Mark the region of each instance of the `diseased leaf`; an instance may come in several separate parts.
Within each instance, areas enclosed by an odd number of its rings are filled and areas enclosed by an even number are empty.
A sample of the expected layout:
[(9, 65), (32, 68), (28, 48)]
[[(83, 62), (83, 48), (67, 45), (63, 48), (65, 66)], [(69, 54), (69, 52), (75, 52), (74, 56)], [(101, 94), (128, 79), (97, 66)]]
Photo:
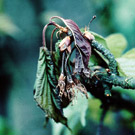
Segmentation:
[(86, 69), (87, 68), (89, 60), (91, 53), (91, 47), (90, 43), (86, 40), (84, 38), (80, 30), (79, 29), (79, 28), (76, 23), (69, 19), (65, 19), (65, 23), (67, 26), (72, 32), (74, 37), (75, 42), (75, 46), (76, 44), (82, 52), (85, 58), (83, 58)]
[(135, 48), (129, 51), (121, 57), (116, 59), (120, 67), (120, 71), (121, 69), (123, 73), (124, 72), (125, 75), (131, 77), (135, 77)]
[(121, 34), (113, 34), (109, 35), (109, 36), (105, 38), (107, 43), (107, 45), (111, 52), (115, 57), (116, 58), (120, 57), (127, 46), (127, 41), (125, 37)]
[(56, 122), (60, 122), (66, 125), (67, 127), (67, 120), (63, 115), (62, 111), (61, 102), (58, 95), (58, 89), (56, 89), (57, 80), (56, 80), (54, 72), (54, 66), (51, 57), (47, 48), (43, 47), (41, 47), (40, 50), (40, 54), (38, 62), (38, 66), (36, 80), (34, 88), (35, 90), (34, 94), (34, 98), (40, 107), (44, 112), (46, 112), (47, 117), (53, 118)]
[(63, 21), (64, 23), (72, 33), (73, 35), (74, 40), (75, 44), (75, 46), (76, 46), (78, 50), (77, 49), (76, 59), (75, 66), (77, 69), (78, 70), (82, 70), (77, 66), (80, 65), (78, 62), (80, 62), (80, 55), (82, 54), (81, 58), (82, 56), (81, 60), (83, 60), (83, 63), (81, 63), (81, 66), (82, 64), (81, 68), (83, 67), (84, 68), (88, 68), (89, 59), (91, 54), (91, 47), (90, 43), (86, 40), (84, 38), (77, 24), (73, 21), (69, 19), (64, 19), (58, 16), (55, 16), (50, 19), (57, 18)]

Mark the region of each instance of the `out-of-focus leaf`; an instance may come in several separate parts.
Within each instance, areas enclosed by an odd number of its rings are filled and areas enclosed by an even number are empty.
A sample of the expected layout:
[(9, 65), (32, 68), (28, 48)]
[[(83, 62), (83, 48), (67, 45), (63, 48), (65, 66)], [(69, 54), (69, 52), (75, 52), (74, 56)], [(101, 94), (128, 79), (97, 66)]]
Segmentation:
[(94, 122), (98, 123), (99, 121), (100, 116), (101, 112), (101, 109), (100, 108), (101, 102), (97, 99), (92, 98), (88, 100), (90, 101), (87, 103), (89, 103), (88, 106), (87, 116), (88, 120), (90, 117)]
[(135, 59), (135, 48), (134, 48), (130, 50), (129, 51), (122, 55), (122, 59), (123, 58)]
[(11, 128), (10, 130), (8, 123), (7, 125), (7, 121), (6, 118), (5, 118), (1, 116), (0, 117), (0, 135), (16, 135), (12, 130)]
[(105, 38), (107, 43), (107, 47), (109, 48), (111, 52), (115, 57), (116, 58), (120, 57), (127, 46), (127, 41), (125, 37), (121, 34), (113, 34), (109, 35), (109, 36)]
[(17, 37), (15, 36), (19, 31), (20, 33), (20, 29), (12, 22), (8, 16), (4, 14), (0, 14), (0, 34), (5, 34), (15, 38)]
[(121, 70), (122, 70), (122, 73), (123, 71), (125, 75), (129, 77), (135, 77), (135, 48), (129, 51), (121, 57), (116, 59), (119, 65)]
[(56, 89), (56, 85), (57, 83), (54, 72), (54, 66), (49, 52), (46, 47), (41, 47), (40, 50), (40, 54), (38, 62), (38, 66), (36, 80), (34, 88), (35, 90), (34, 94), (34, 98), (43, 111), (47, 113), (45, 114), (49, 117), (53, 118), (56, 122), (60, 122), (67, 126), (67, 120), (63, 115), (62, 110), (61, 103), (60, 99), (58, 95), (58, 89)]
[[(68, 116), (68, 123), (69, 127), (71, 127), (73, 134), (76, 134), (81, 127), (82, 129), (82, 126), (85, 126), (86, 122), (86, 112), (88, 108), (88, 98), (87, 100), (85, 96), (82, 96), (81, 92), (76, 92), (76, 95), (77, 99), (74, 99), (74, 104), (72, 105), (71, 103), (65, 110), (64, 108), (64, 113), (67, 118)], [(54, 135), (60, 135), (61, 132), (62, 134), (63, 135), (69, 135), (72, 133), (66, 128), (62, 127), (62, 126), (55, 123), (53, 123), (53, 131)]]

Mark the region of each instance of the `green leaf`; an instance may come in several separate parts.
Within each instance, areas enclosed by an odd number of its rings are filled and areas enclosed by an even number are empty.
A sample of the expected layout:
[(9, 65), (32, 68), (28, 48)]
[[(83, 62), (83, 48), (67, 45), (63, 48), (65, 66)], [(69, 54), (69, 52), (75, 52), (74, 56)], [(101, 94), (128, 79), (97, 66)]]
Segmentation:
[(109, 36), (105, 38), (107, 43), (107, 45), (111, 52), (115, 57), (116, 58), (120, 57), (127, 46), (127, 41), (125, 37), (121, 34), (113, 34), (109, 35)]
[(121, 57), (116, 59), (120, 67), (120, 68), (125, 75), (129, 77), (135, 77), (135, 48), (133, 48), (133, 49), (129, 51)]
[(123, 58), (135, 59), (135, 48), (132, 49), (125, 53), (122, 57)]
[(57, 122), (61, 122), (63, 124), (67, 126), (67, 120), (63, 115), (62, 113), (61, 102), (58, 95), (58, 89), (56, 89), (57, 80), (56, 80), (54, 72), (54, 67), (51, 56), (50, 55), (49, 51), (45, 47), (41, 47), (40, 50), (40, 54), (38, 62), (38, 67), (37, 71), (36, 80), (34, 88), (35, 89), (34, 98), (38, 104), (41, 109), (45, 112), (46, 112), (47, 117), (52, 118)]
[[(78, 117), (78, 121), (80, 121), (83, 127), (84, 126), (85, 126), (86, 123), (85, 118), (86, 113), (88, 106), (88, 100), (82, 93), (78, 91), (78, 93), (76, 90), (76, 98), (78, 99), (74, 99), (73, 106), (71, 103), (64, 111), (65, 115), (69, 117), (68, 118), (73, 120), (75, 116)], [(71, 124), (73, 124), (72, 121)], [(82, 104), (83, 102), (83, 106)], [(69, 124), (70, 126), (70, 123)]]

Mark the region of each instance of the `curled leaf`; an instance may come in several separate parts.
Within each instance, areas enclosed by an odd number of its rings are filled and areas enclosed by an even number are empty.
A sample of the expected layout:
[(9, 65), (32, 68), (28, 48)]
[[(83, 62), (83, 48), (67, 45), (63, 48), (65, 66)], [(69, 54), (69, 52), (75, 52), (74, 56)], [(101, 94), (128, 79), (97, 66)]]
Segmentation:
[(52, 118), (57, 122), (60, 122), (66, 125), (67, 125), (67, 120), (65, 116), (64, 118), (62, 111), (62, 107), (59, 95), (58, 95), (59, 90), (56, 87), (57, 81), (54, 72), (54, 65), (51, 57), (49, 52), (45, 47), (41, 47), (40, 50), (40, 54), (38, 62), (38, 67), (37, 71), (36, 80), (34, 88), (34, 98), (36, 101), (39, 107), (46, 113), (47, 117)]
[[(65, 19), (61, 17), (57, 16), (55, 16), (51, 18), (51, 20), (52, 22), (52, 19), (57, 18), (63, 21), (64, 23), (67, 27), (72, 33), (74, 40), (76, 48), (77, 46), (76, 58), (75, 65), (76, 71), (83, 70), (81, 69), (88, 68), (89, 59), (91, 54), (91, 46), (89, 42), (84, 38), (77, 24), (73, 21), (69, 19)], [(82, 62), (79, 61), (81, 60)], [(83, 66), (80, 66), (81, 65)]]

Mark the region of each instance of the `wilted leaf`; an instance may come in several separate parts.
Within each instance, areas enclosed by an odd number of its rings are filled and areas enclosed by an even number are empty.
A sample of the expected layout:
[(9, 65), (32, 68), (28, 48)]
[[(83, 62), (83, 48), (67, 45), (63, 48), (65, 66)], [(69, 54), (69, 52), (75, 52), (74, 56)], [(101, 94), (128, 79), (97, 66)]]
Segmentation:
[[(84, 67), (82, 68), (87, 68), (88, 66), (89, 60), (91, 53), (91, 47), (90, 43), (86, 40), (84, 38), (79, 28), (75, 22), (69, 19), (65, 19), (58, 16), (55, 16), (50, 19), (57, 18), (63, 21), (64, 23), (72, 33), (74, 38), (75, 46), (77, 46), (77, 49), (80, 51), (77, 51), (76, 58), (76, 64), (75, 62), (76, 66), (75, 65), (76, 69), (79, 64), (77, 63), (80, 62), (80, 52), (82, 53), (82, 57), (83, 63), (80, 64), (82, 64), (81, 68)], [(79, 67), (78, 68), (80, 71)]]
[(125, 75), (129, 77), (135, 77), (135, 48), (129, 51), (121, 57), (116, 59), (119, 65), (121, 70), (122, 70), (122, 73), (123, 71)]
[(107, 43), (107, 45), (111, 52), (115, 57), (116, 58), (120, 57), (127, 46), (127, 41), (125, 37), (121, 34), (113, 34), (109, 35), (109, 36), (105, 38)]
[(38, 66), (36, 80), (34, 88), (35, 89), (34, 98), (40, 107), (45, 113), (46, 111), (47, 116), (53, 118), (56, 122), (60, 122), (66, 125), (67, 127), (67, 119), (63, 116), (62, 111), (61, 103), (60, 99), (58, 95), (58, 89), (56, 89), (57, 80), (56, 80), (54, 72), (54, 66), (50, 55), (48, 50), (44, 47), (41, 47), (40, 50), (40, 54), (38, 62)]

